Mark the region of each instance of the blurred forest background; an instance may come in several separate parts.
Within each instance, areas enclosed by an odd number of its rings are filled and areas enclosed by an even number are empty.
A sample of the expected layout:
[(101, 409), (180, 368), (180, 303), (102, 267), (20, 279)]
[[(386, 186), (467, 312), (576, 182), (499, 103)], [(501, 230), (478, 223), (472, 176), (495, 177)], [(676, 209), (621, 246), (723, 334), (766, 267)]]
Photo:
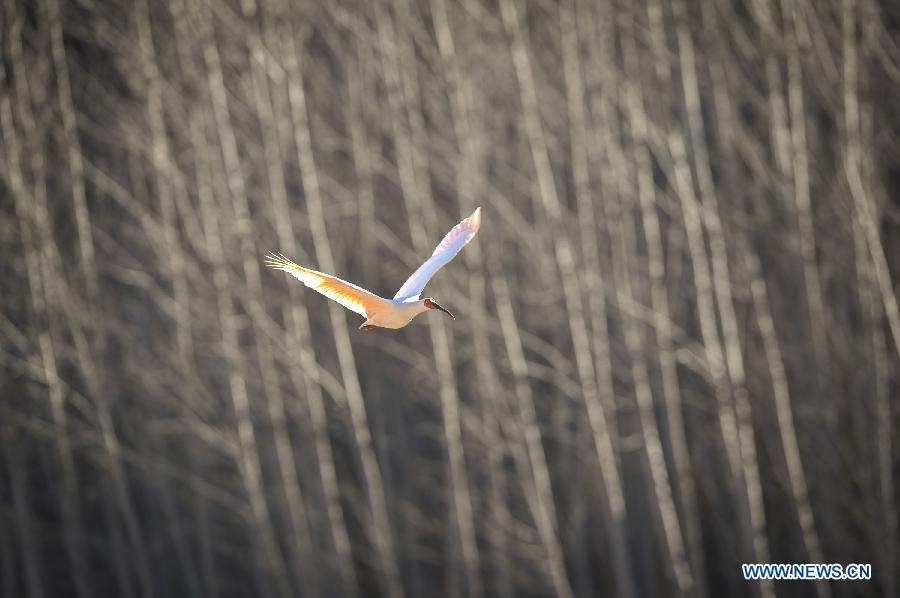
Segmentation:
[[(0, 0), (0, 592), (4, 597), (386, 597), (899, 596), (898, 450), (900, 219), (900, 4), (870, 0), (562, 0), (333, 0)], [(358, 318), (284, 275), (261, 267), (269, 248), (389, 297), (450, 227), (481, 204), (482, 232), (427, 289), (460, 316), (457, 322), (430, 313), (401, 331), (357, 332)], [(740, 562), (872, 563), (869, 582), (744, 582)]]

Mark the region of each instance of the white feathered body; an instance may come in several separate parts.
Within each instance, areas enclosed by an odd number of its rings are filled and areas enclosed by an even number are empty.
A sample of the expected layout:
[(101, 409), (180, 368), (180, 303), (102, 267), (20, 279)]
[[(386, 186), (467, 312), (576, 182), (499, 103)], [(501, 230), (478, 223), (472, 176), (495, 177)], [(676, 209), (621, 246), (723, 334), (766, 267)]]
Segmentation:
[(391, 329), (398, 329), (407, 325), (416, 316), (429, 310), (424, 306), (424, 300), (385, 300), (385, 306), (381, 309), (376, 309), (375, 313), (370, 315), (363, 325), (373, 325), (379, 327)]

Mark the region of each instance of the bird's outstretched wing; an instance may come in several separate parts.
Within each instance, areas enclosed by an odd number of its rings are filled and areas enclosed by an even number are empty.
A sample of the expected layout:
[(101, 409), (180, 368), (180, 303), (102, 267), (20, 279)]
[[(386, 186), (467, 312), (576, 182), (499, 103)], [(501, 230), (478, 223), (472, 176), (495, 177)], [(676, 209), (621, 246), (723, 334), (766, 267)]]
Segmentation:
[(323, 273), (302, 267), (292, 261), (281, 254), (270, 251), (265, 258), (265, 264), (271, 268), (289, 273), (307, 286), (348, 309), (368, 318), (372, 317), (375, 311), (387, 304), (386, 300), (372, 293), (353, 284)]
[(430, 258), (417, 269), (406, 281), (395, 295), (393, 299), (402, 299), (417, 298), (422, 292), (427, 283), (439, 269), (454, 258), (457, 254), (477, 233), (481, 224), (481, 208), (479, 207), (467, 218), (463, 220), (447, 233)]

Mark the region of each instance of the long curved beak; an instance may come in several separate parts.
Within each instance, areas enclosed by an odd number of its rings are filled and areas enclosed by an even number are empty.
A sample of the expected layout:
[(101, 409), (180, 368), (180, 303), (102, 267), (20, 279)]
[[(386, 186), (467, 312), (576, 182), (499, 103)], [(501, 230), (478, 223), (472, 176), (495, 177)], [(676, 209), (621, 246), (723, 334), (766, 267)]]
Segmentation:
[(434, 308), (439, 310), (447, 314), (451, 317), (451, 319), (455, 321), (456, 319), (455, 315), (445, 308), (437, 303), (433, 301), (432, 302)]

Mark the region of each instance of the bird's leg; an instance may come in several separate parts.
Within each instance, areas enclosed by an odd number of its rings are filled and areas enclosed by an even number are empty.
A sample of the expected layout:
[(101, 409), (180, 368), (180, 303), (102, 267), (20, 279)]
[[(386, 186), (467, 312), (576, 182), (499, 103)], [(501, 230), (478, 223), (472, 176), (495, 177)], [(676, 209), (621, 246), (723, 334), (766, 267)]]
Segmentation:
[(361, 331), (369, 331), (375, 328), (376, 328), (376, 326), (371, 324), (364, 324), (359, 327), (360, 332)]

